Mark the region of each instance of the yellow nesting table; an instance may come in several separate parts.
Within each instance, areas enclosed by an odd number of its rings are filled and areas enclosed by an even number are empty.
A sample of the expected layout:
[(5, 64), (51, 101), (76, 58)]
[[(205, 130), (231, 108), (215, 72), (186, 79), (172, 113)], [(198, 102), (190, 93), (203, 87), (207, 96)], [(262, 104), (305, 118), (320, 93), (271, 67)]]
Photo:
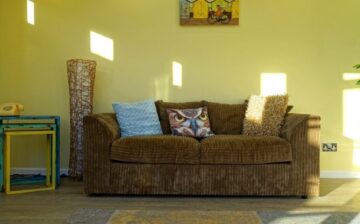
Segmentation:
[[(56, 132), (53, 130), (28, 130), (24, 131), (20, 130), (15, 130), (13, 131), (9, 130), (4, 133), (4, 161), (5, 165), (4, 167), (5, 175), (4, 179), (5, 185), (5, 194), (12, 194), (32, 192), (48, 190), (54, 190), (56, 186)], [(11, 138), (14, 136), (23, 136), (26, 135), (47, 135), (47, 146), (46, 153), (47, 157), (46, 170), (46, 186), (44, 187), (30, 189), (20, 190), (11, 190), (11, 175), (10, 173), (11, 167), (10, 163), (11, 159)]]

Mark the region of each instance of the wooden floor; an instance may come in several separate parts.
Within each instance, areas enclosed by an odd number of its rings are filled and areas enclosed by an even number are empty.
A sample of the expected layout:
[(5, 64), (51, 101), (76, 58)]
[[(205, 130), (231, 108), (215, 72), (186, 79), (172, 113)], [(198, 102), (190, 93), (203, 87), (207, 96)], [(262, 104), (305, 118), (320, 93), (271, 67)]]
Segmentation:
[(306, 199), (296, 198), (282, 198), (270, 197), (266, 198), (254, 197), (87, 197), (83, 192), (81, 182), (77, 182), (64, 178), (60, 187), (55, 191), (40, 192), (7, 196), (3, 193), (0, 193), (0, 223), (10, 224), (15, 223), (65, 223), (66, 218), (75, 211), (80, 208), (105, 208), (133, 210), (171, 210), (175, 209), (186, 210), (242, 210), (265, 211), (274, 210), (285, 211), (323, 212), (327, 211), (360, 212), (360, 180), (321, 179), (321, 196), (317, 198)]

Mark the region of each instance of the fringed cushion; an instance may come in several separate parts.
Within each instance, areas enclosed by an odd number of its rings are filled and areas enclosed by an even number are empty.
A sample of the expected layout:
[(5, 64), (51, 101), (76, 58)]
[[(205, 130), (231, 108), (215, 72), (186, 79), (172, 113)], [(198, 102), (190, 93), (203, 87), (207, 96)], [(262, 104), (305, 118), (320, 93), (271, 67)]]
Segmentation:
[(281, 125), (283, 124), (284, 118), (286, 112), (288, 101), (288, 95), (264, 96), (256, 96), (254, 95), (250, 97), (244, 120), (244, 126), (243, 133), (244, 135), (259, 136), (279, 136), (280, 132)]

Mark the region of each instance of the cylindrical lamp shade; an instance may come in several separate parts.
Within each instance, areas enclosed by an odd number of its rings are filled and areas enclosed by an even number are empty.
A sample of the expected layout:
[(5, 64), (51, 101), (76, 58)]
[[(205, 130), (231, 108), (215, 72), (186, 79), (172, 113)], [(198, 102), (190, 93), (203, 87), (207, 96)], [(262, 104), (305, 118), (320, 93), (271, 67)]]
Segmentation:
[(93, 93), (96, 68), (96, 61), (76, 59), (67, 60), (67, 69), (70, 97), (70, 117), (71, 129), (70, 150), (69, 173), (70, 176), (75, 178), (82, 179), (83, 171), (83, 117), (92, 113), (93, 109)]

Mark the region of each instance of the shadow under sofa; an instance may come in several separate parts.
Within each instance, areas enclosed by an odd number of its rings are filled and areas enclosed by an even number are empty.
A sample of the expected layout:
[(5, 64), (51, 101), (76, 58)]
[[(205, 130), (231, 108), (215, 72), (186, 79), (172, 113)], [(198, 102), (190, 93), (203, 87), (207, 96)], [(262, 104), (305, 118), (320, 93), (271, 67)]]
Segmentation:
[(102, 113), (84, 117), (84, 185), (85, 193), (89, 195), (96, 194), (111, 195), (115, 194), (128, 195), (183, 195), (226, 196), (297, 196), (306, 197), (319, 195), (320, 117), (302, 114), (287, 114), (281, 129), (280, 137), (268, 136), (216, 135), (200, 141), (194, 138), (167, 135), (121, 138), (118, 122), (114, 113)]

